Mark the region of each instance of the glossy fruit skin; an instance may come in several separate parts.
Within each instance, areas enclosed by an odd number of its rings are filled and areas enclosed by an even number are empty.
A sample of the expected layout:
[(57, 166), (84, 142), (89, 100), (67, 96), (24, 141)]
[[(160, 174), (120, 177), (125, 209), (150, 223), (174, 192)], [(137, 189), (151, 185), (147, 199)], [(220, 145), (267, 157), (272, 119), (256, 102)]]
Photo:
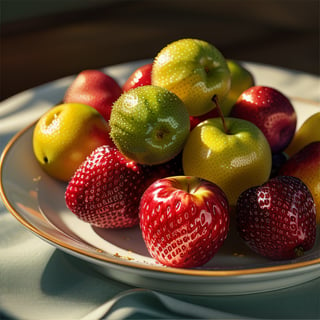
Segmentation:
[(170, 160), (180, 153), (187, 137), (189, 133), (190, 123), (188, 113), (183, 103), (176, 95), (164, 88), (151, 85), (138, 87), (123, 94), (114, 104), (110, 120), (111, 133), (110, 134), (115, 144), (122, 153), (127, 157), (142, 164), (153, 165), (163, 163)]
[(140, 219), (140, 225), (144, 240), (151, 256), (161, 263), (167, 266), (183, 268), (191, 268), (201, 266), (211, 259), (221, 246), (226, 238), (228, 232), (230, 219), (228, 202), (225, 195), (219, 187), (209, 182), (195, 177), (175, 176), (158, 180), (151, 185), (144, 193), (141, 200), (139, 213)]
[[(229, 116), (232, 108), (243, 91), (253, 86), (255, 82), (253, 75), (240, 63), (236, 61), (232, 60), (227, 60), (227, 64), (230, 71), (231, 77), (231, 84), (230, 89), (226, 96), (219, 102), (222, 112), (224, 116)], [(198, 124), (203, 121), (212, 118), (220, 117), (216, 107), (205, 114), (198, 116), (190, 116), (190, 131)]]
[(212, 110), (215, 106), (212, 102), (212, 98), (215, 94), (221, 101), (225, 97), (230, 87), (230, 72), (225, 59), (219, 50), (208, 42), (197, 39), (180, 39), (169, 44), (158, 53), (154, 60), (152, 72), (152, 84), (166, 88), (177, 95), (184, 103), (188, 109), (189, 115), (194, 116), (202, 115)]
[(293, 176), (299, 178), (306, 184), (310, 191), (314, 199), (316, 207), (317, 215), (317, 223), (320, 224), (320, 141), (316, 141), (307, 145), (298, 152), (289, 158), (287, 162), (283, 164), (279, 171), (279, 175)]
[(86, 104), (94, 108), (104, 117), (106, 121), (109, 121), (112, 107), (113, 103), (117, 100), (122, 93), (122, 89), (115, 79), (101, 71), (97, 70), (85, 70), (80, 72), (76, 78), (69, 87), (66, 92), (63, 101), (66, 103), (79, 103)]
[(128, 228), (137, 225), (139, 220), (138, 215), (138, 209), (141, 196), (147, 187), (156, 180), (174, 174), (181, 174), (182, 170), (181, 161), (181, 157), (179, 156), (164, 164), (153, 166), (147, 166), (141, 165), (124, 157), (114, 146), (110, 146), (104, 145), (94, 150), (86, 160), (79, 167), (66, 188), (65, 197), (66, 203), (69, 209), (82, 220), (100, 228)]
[(296, 130), (297, 118), (296, 112), (289, 99), (279, 91), (273, 88), (264, 86), (253, 86), (242, 93), (233, 107), (229, 116), (247, 120), (255, 124), (265, 135), (269, 143), (273, 153), (277, 153), (283, 151), (291, 141)]
[(241, 94), (250, 87), (254, 86), (255, 82), (254, 78), (251, 72), (244, 67), (240, 62), (233, 60), (228, 59), (227, 64), (230, 71), (231, 77), (231, 84), (230, 89), (228, 93), (225, 97), (220, 103), (221, 108), (224, 116), (229, 116), (232, 108)]
[(320, 141), (320, 112), (317, 112), (305, 120), (304, 122), (295, 134), (292, 140), (288, 146), (285, 150), (286, 153), (290, 156), (291, 156), (298, 152), (304, 147), (310, 143), (316, 141)]
[(65, 197), (66, 203), (69, 209), (82, 220), (100, 228), (125, 228), (132, 227), (138, 224), (138, 207), (141, 195), (145, 189), (146, 174), (142, 166), (125, 158), (115, 147), (101, 146), (94, 151), (78, 169), (68, 185), (66, 190)]
[(226, 135), (220, 118), (212, 118), (201, 123), (193, 129), (188, 138), (183, 151), (183, 167), (185, 175), (197, 176), (217, 184), (227, 195), (230, 205), (234, 206), (241, 192), (252, 186), (261, 184), (268, 180), (271, 170), (272, 161), (270, 147), (262, 132), (253, 124), (242, 119), (226, 118), (226, 124), (230, 131)]
[(138, 68), (129, 76), (127, 80), (122, 87), (123, 92), (129, 91), (131, 89), (141, 86), (147, 85), (151, 85), (151, 81), (152, 63), (148, 63)]
[(37, 160), (44, 171), (54, 178), (63, 181), (68, 181), (72, 176), (78, 167), (95, 148), (104, 144), (110, 145), (114, 145), (109, 135), (110, 130), (108, 124), (100, 114), (93, 108), (87, 105), (72, 103), (55, 106), (43, 115), (41, 117), (36, 124), (33, 133), (33, 151)]
[[(129, 91), (129, 90), (140, 86), (151, 85), (152, 63), (141, 66), (137, 69), (130, 75), (128, 79), (125, 83), (122, 88), (124, 92)], [(218, 115), (216, 109), (212, 109), (214, 110), (211, 110), (207, 113), (203, 115), (199, 116), (190, 116), (190, 130), (192, 130), (196, 125), (205, 120), (213, 117), (217, 117)]]
[(292, 259), (297, 257), (313, 247), (316, 237), (316, 216), (315, 205), (311, 194), (308, 188), (299, 178), (280, 176), (272, 179), (262, 186), (251, 188), (241, 194), (237, 203), (236, 212), (237, 225), (240, 236), (252, 250), (261, 255), (274, 260)]

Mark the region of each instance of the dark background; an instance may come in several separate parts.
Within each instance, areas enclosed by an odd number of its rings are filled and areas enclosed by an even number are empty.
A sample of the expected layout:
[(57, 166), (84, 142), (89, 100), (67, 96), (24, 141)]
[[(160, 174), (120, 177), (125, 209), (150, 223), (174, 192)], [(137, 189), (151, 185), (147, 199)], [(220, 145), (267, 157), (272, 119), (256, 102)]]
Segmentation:
[(1, 0), (1, 62), (0, 101), (25, 89), (91, 68), (99, 68), (123, 62), (154, 57), (160, 49), (168, 43), (183, 37), (194, 37), (209, 41), (221, 50), (226, 58), (230, 58), (273, 65), (302, 71), (319, 75), (319, 0), (183, 0), (139, 0), (135, 1), (87, 0)]

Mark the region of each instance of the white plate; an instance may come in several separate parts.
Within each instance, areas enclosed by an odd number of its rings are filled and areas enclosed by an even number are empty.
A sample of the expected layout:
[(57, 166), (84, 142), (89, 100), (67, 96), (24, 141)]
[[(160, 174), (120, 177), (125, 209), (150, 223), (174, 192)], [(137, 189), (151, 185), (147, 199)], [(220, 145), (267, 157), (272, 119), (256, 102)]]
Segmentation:
[[(35, 234), (58, 248), (87, 261), (105, 275), (134, 286), (186, 294), (241, 294), (280, 289), (314, 279), (320, 276), (320, 249), (319, 234), (314, 248), (298, 259), (288, 261), (276, 262), (265, 259), (251, 252), (236, 236), (229, 236), (224, 245), (212, 260), (200, 269), (179, 269), (162, 266), (150, 257), (143, 242), (139, 228), (124, 230), (106, 230), (95, 228), (81, 221), (66, 208), (64, 200), (64, 193), (66, 185), (48, 177), (39, 167), (32, 153), (32, 137), (33, 125), (28, 125), (9, 142), (2, 155), (0, 165), (0, 192), (7, 208), (21, 223)], [(19, 118), (13, 114), (28, 114), (27, 120), (35, 119), (48, 108), (62, 99), (64, 91), (73, 78), (68, 77), (25, 92), (5, 101), (0, 108), (0, 114), (6, 114), (6, 119), (12, 119), (12, 125), (7, 127), (9, 131)], [(253, 64), (246, 64), (255, 76), (258, 84), (271, 85), (272, 81), (268, 73), (278, 79), (284, 79), (294, 72)], [(299, 125), (310, 115), (320, 110), (320, 103), (296, 97), (291, 99), (298, 113)], [(132, 70), (146, 61), (141, 61), (112, 67), (104, 70), (123, 83)], [(295, 79), (300, 77), (315, 84), (314, 77), (295, 73)], [(273, 84), (288, 95), (290, 88), (286, 91)], [(260, 79), (268, 80), (263, 83)], [(1, 125), (0, 130), (5, 130)]]

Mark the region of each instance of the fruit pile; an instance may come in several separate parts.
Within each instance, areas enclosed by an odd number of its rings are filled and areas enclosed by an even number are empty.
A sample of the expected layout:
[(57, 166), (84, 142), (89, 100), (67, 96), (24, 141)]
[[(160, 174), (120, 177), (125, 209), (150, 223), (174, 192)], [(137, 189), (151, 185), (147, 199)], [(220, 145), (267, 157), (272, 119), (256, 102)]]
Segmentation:
[(316, 237), (316, 222), (320, 222), (320, 138), (319, 133), (320, 113), (313, 115), (296, 131), (297, 115), (289, 99), (275, 88), (255, 85), (254, 76), (244, 67), (234, 60), (226, 60), (219, 50), (208, 42), (197, 39), (182, 39), (169, 44), (158, 53), (152, 62), (137, 69), (122, 87), (110, 76), (98, 70), (86, 70), (80, 73), (67, 90), (61, 105), (55, 106), (40, 118), (35, 127), (33, 137), (33, 151), (40, 165), (50, 176), (66, 182), (65, 202), (69, 209), (82, 220), (102, 228), (127, 228), (140, 225), (143, 238), (151, 256), (164, 265), (188, 268), (201, 266), (210, 260), (223, 244), (228, 235), (230, 222), (234, 211), (239, 236), (255, 252), (271, 259), (292, 259), (312, 248)]

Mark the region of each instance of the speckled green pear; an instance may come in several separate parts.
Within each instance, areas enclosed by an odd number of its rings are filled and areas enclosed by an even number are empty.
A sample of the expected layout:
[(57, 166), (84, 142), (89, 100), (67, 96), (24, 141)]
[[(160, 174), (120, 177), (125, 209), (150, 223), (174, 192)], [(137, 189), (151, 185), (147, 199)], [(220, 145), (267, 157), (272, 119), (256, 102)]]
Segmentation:
[(190, 128), (189, 116), (186, 108), (182, 101), (173, 93), (164, 88), (152, 85), (148, 85), (129, 90), (129, 91), (122, 94), (113, 106), (110, 121), (111, 132), (110, 134), (115, 144), (122, 154), (138, 163), (150, 165), (163, 163), (170, 160), (177, 155), (181, 151), (188, 136)]

